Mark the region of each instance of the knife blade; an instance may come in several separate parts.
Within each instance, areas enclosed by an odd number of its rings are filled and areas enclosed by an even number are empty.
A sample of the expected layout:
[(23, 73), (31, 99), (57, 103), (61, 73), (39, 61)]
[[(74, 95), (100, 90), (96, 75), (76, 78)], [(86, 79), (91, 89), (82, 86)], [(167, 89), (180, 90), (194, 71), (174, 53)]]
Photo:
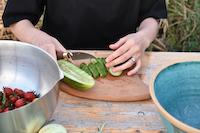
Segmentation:
[(88, 53), (82, 52), (71, 52), (72, 54), (71, 58), (73, 59), (71, 60), (76, 60), (89, 59), (94, 58), (96, 57)]
[(96, 58), (96, 57), (90, 54), (85, 52), (81, 52), (77, 51), (78, 52), (74, 51), (69, 51), (65, 52), (57, 52), (58, 59), (62, 59), (65, 58), (75, 60), (80, 60), (87, 59)]

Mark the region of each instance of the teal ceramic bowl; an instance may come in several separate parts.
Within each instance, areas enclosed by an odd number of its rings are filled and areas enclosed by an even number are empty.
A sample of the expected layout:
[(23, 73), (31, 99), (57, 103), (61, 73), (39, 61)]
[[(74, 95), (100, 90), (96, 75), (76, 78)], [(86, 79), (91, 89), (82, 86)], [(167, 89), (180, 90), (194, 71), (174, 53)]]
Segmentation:
[(168, 133), (200, 133), (200, 62), (194, 61), (192, 62), (185, 62), (179, 63), (172, 65), (169, 66), (156, 73), (152, 80), (150, 90), (151, 96), (159, 111), (164, 124), (166, 126), (167, 130)]

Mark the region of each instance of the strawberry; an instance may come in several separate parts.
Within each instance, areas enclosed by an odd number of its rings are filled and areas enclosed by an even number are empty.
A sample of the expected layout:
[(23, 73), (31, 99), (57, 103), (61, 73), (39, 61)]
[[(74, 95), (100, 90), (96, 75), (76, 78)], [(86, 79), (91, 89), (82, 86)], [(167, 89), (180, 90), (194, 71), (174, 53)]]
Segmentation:
[(35, 96), (34, 92), (27, 92), (24, 94), (24, 99), (25, 97), (26, 101), (31, 102), (36, 98), (36, 94)]
[(4, 109), (3, 112), (8, 112), (9, 110), (8, 106), (7, 108)]
[(8, 97), (14, 93), (12, 89), (8, 87), (3, 87), (4, 95), (5, 93), (6, 97)]
[(15, 108), (17, 108), (21, 107), (25, 105), (25, 100), (21, 98), (22, 99), (18, 99), (15, 103)]
[(23, 90), (16, 88), (15, 87), (14, 91), (16, 95), (22, 98), (24, 97), (24, 93), (25, 93)]
[(10, 103), (10, 102), (7, 98), (6, 101), (4, 105), (5, 109), (7, 107), (9, 107)]
[(14, 104), (19, 98), (16, 96), (10, 95), (9, 98), (12, 104)]

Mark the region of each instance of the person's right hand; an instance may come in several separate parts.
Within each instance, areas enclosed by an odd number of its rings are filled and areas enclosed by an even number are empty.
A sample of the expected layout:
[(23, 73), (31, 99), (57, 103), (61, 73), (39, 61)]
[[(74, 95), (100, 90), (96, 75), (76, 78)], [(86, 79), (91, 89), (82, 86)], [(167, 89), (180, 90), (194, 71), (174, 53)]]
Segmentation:
[[(61, 58), (63, 52), (66, 52), (66, 50), (59, 41), (55, 38), (43, 32), (44, 33), (40, 33), (40, 35), (36, 34), (34, 38), (35, 38), (34, 41), (36, 38), (36, 41), (32, 43), (35, 43), (33, 44), (41, 48), (50, 54), (54, 59)], [(59, 56), (61, 57), (58, 57)]]
[(22, 20), (10, 26), (11, 30), (17, 38), (21, 41), (25, 42), (30, 43), (37, 46), (41, 48), (47, 52), (55, 59), (57, 59), (57, 54), (59, 55), (63, 55), (60, 53), (66, 52), (66, 50), (57, 39), (40, 30), (35, 28), (29, 20)]

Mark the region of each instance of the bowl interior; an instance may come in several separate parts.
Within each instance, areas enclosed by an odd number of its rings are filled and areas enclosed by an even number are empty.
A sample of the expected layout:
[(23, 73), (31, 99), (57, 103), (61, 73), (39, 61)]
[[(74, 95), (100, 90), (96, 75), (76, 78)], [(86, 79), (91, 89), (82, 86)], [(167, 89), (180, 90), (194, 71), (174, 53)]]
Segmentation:
[(60, 77), (59, 74), (59, 70), (57, 65), (50, 56), (43, 51), (37, 48), (27, 44), (18, 42), (10, 41), (0, 41), (0, 90), (5, 86), (16, 88), (19, 88), (26, 91), (35, 91), (43, 96), (44, 95), (51, 90)]
[(154, 85), (155, 96), (163, 108), (171, 115), (180, 121), (186, 124), (195, 128), (200, 129), (200, 118), (199, 120), (200, 112), (200, 62), (182, 62), (184, 63), (179, 63), (168, 67), (159, 73), (155, 80)]

